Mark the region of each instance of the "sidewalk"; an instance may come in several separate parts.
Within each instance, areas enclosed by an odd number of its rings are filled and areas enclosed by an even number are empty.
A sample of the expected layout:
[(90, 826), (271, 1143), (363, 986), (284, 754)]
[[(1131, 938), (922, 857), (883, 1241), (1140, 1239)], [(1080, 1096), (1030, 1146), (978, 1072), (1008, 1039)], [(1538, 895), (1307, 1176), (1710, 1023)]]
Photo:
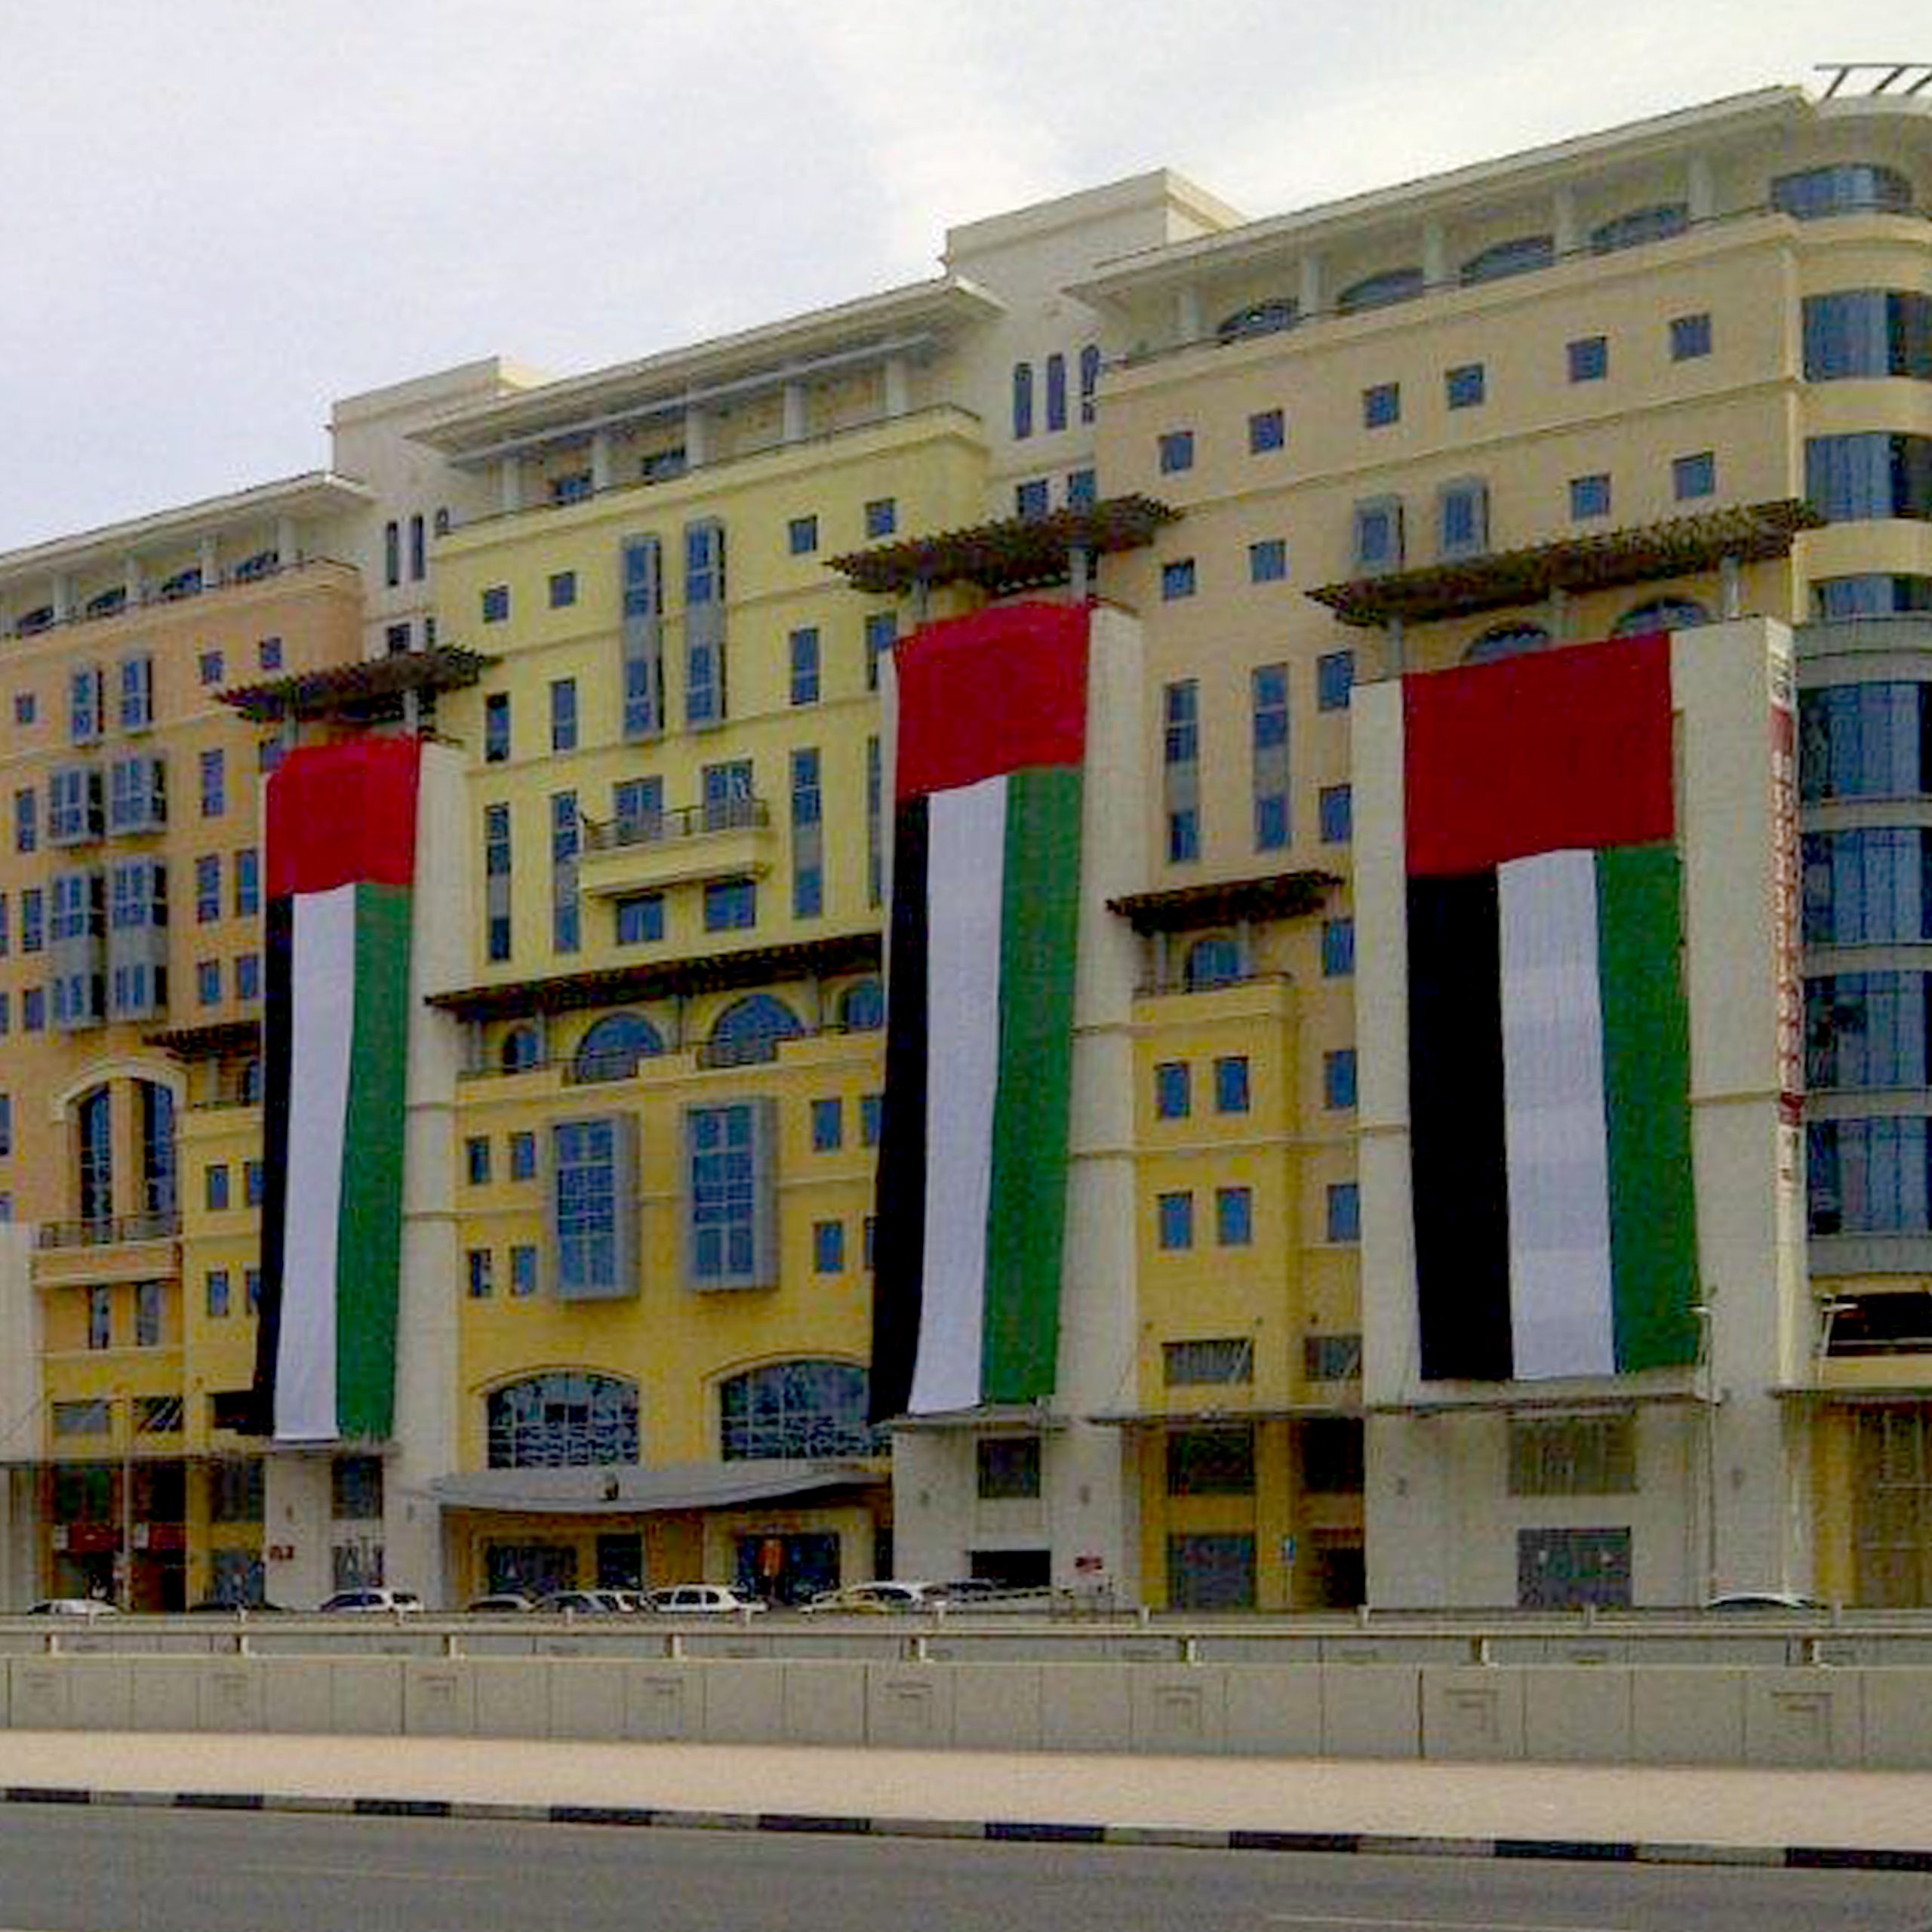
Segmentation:
[(1932, 1872), (1932, 1772), (1886, 1773), (949, 1752), (778, 1747), (193, 1734), (0, 1731), (0, 1797), (10, 1802), (217, 1804), (232, 1808), (350, 1810), (590, 1823), (1180, 1844), (1269, 1849), (1804, 1864), (1897, 1865)]

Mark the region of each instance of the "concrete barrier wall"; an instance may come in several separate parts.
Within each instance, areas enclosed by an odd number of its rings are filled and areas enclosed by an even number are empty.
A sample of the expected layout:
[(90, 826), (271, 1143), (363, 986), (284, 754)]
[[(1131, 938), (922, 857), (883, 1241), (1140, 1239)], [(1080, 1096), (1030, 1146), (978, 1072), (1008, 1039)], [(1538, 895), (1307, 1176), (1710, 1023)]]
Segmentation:
[(1932, 1669), (1723, 1666), (1069, 1663), (563, 1657), (213, 1656), (63, 1653), (0, 1660), (0, 1722), (15, 1729), (264, 1732), (1087, 1752), (1512, 1761), (1932, 1768)]

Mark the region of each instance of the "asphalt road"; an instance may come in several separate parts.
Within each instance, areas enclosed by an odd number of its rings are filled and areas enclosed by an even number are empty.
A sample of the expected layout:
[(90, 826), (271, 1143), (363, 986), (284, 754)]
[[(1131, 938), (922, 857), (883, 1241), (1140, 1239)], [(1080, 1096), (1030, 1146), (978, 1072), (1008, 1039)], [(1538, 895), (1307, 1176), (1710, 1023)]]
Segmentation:
[(1921, 1876), (1709, 1867), (1623, 1867), (1554, 1863), (870, 1840), (726, 1832), (8, 1805), (0, 1815), (0, 1932), (1920, 1932), (1932, 1928), (1932, 1880)]

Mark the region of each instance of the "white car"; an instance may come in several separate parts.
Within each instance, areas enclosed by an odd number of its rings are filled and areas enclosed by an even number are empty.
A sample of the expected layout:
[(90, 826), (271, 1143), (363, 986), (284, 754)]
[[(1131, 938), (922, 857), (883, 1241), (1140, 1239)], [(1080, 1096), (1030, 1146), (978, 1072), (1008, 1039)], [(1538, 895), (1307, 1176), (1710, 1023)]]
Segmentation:
[(69, 1617), (87, 1618), (118, 1614), (118, 1605), (103, 1599), (91, 1598), (56, 1598), (42, 1600), (32, 1604), (26, 1614), (32, 1615)]
[(721, 1615), (764, 1611), (767, 1607), (763, 1601), (731, 1586), (703, 1583), (665, 1586), (648, 1592), (649, 1607), (654, 1612), (682, 1615)]
[(318, 1606), (322, 1614), (353, 1613), (419, 1612), (423, 1608), (420, 1597), (414, 1592), (383, 1588), (361, 1588), (338, 1592)]
[(823, 1593), (803, 1606), (805, 1614), (868, 1614), (933, 1611), (948, 1601), (946, 1586), (935, 1583), (879, 1580), (856, 1583)]

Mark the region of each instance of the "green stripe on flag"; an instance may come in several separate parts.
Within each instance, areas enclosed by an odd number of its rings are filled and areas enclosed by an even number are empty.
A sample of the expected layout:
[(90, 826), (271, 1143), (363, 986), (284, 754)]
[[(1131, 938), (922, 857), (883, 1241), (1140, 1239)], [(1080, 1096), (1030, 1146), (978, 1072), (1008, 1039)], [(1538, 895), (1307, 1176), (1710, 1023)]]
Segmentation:
[(1688, 1018), (1681, 974), (1681, 872), (1675, 848), (1658, 844), (1603, 850), (1598, 854), (1598, 923), (1617, 1368), (1621, 1372), (1694, 1363), (1697, 1355), (1697, 1260), (1690, 1109)]
[(982, 1401), (1030, 1401), (1051, 1395), (1056, 1379), (1061, 1265), (1064, 1244), (1083, 782), (1079, 767), (1053, 767), (1015, 773), (1008, 779), (999, 994), (999, 1074), (994, 1124), (982, 1346)]
[(408, 889), (363, 883), (356, 888), (355, 989), (340, 1222), (337, 1291), (337, 1403), (338, 1430), (343, 1437), (388, 1435), (392, 1432), (399, 1278), (412, 895)]

